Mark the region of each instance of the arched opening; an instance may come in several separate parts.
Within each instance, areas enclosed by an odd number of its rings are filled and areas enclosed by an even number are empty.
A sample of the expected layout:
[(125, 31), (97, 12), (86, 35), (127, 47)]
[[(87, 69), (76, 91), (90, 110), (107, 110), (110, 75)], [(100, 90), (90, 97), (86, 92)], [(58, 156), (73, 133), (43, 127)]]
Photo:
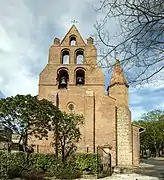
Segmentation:
[(83, 50), (78, 50), (76, 53), (76, 64), (84, 64), (84, 55)]
[(77, 70), (76, 71), (76, 85), (84, 85), (85, 83), (85, 71), (83, 69), (79, 69)]
[(75, 36), (71, 36), (70, 39), (70, 46), (75, 46), (76, 44), (76, 37)]
[(66, 88), (67, 89), (69, 79), (69, 75), (67, 70), (65, 69), (60, 69), (58, 72), (57, 76), (58, 86), (59, 89), (63, 89)]
[(69, 60), (70, 58), (69, 51), (68, 50), (64, 50), (62, 53), (62, 58), (61, 56), (62, 60), (62, 64), (69, 64)]
[(75, 104), (73, 102), (69, 102), (67, 105), (68, 110), (71, 112), (73, 112), (75, 109)]

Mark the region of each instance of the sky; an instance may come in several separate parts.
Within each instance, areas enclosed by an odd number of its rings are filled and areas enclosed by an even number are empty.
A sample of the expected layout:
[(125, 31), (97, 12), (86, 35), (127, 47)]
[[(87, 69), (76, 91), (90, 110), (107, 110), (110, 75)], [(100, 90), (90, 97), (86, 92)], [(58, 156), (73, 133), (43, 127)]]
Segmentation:
[[(53, 0), (1, 0), (0, 3), (0, 97), (13, 96), (17, 94), (29, 94), (36, 95), (38, 88), (38, 78), (41, 71), (47, 63), (48, 57), (48, 50), (55, 37), (58, 37), (62, 39), (72, 25), (71, 21), (75, 20), (79, 22), (76, 25), (80, 32), (84, 40), (95, 33), (94, 25), (103, 15), (102, 13), (98, 13), (94, 10), (99, 6), (99, 0), (59, 0), (61, 1)], [(162, 97), (164, 97), (164, 84), (159, 86), (147, 86), (141, 89), (129, 89), (129, 105), (132, 112), (132, 119), (139, 119), (142, 113), (156, 109), (164, 109), (164, 101), (162, 101)], [(115, 22), (111, 22), (109, 29), (111, 32), (117, 29)], [(110, 74), (105, 73), (106, 81), (106, 87), (109, 80)]]

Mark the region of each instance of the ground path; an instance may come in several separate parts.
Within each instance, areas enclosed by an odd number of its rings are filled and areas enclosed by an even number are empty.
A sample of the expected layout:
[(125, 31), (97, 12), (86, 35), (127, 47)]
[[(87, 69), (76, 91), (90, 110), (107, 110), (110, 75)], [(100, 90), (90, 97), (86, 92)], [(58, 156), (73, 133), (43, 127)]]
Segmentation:
[(135, 171), (135, 173), (125, 174), (114, 174), (110, 177), (103, 178), (100, 180), (164, 180), (164, 158), (160, 158), (158, 159), (145, 159), (141, 160), (140, 168)]

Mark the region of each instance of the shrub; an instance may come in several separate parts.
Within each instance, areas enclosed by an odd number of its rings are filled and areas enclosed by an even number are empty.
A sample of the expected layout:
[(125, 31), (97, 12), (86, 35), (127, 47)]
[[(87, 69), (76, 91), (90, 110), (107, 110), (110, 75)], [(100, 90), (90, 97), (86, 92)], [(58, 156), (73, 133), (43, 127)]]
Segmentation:
[(14, 167), (9, 167), (7, 170), (7, 177), (12, 179), (13, 178), (22, 176), (21, 175), (20, 171), (21, 173), (21, 171), (19, 167), (15, 166), (16, 167), (12, 166)]
[(83, 153), (79, 153), (75, 155), (76, 164), (77, 168), (81, 170), (81, 171), (85, 171), (85, 170), (89, 172), (91, 174), (96, 174), (97, 172), (97, 154)]
[(44, 180), (45, 174), (41, 171), (35, 170), (37, 169), (31, 169), (33, 170), (26, 172), (28, 171), (24, 171), (20, 173), (20, 177), (27, 180)]
[(48, 177), (54, 176), (58, 178), (62, 178), (64, 179), (68, 178), (70, 179), (79, 178), (84, 170), (89, 170), (90, 175), (91, 174), (95, 174), (97, 171), (97, 155), (95, 154), (85, 154), (79, 153), (72, 156), (68, 158), (68, 160), (64, 165), (61, 158), (57, 159), (54, 155), (50, 154), (29, 154), (21, 152), (17, 153), (8, 153), (0, 152), (0, 178), (3, 177), (13, 178), (18, 177), (30, 178), (31, 175), (31, 179), (35, 177), (34, 176), (38, 177), (50, 176)]
[(73, 179), (80, 178), (82, 174), (82, 171), (78, 170), (80, 169), (77, 169), (74, 167), (70, 165), (64, 165), (61, 167), (59, 167), (57, 172), (55, 173), (55, 177), (58, 179)]
[(6, 177), (15, 178), (13, 177), (18, 177), (20, 176), (20, 172), (26, 168), (27, 164), (26, 158), (26, 154), (24, 153), (13, 153), (15, 154), (5, 153), (1, 152), (0, 155), (0, 159), (1, 165), (0, 163), (1, 168), (0, 166), (1, 171), (0, 173), (0, 177), (4, 177), (4, 174)]
[(58, 164), (60, 160), (57, 160), (55, 156), (51, 154), (31, 154), (31, 166), (37, 168), (35, 169), (42, 170), (44, 172), (49, 171), (47, 170), (51, 169), (52, 166), (57, 166), (57, 164)]

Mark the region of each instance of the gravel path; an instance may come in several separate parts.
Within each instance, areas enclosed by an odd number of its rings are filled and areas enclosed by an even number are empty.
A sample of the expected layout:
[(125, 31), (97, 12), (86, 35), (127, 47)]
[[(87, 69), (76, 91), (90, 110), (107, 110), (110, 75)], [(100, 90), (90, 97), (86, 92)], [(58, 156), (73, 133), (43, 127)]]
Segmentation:
[[(131, 173), (117, 174), (113, 174), (112, 176), (100, 179), (101, 180), (164, 180), (164, 159), (160, 159), (162, 158), (158, 159), (150, 159), (142, 160), (140, 165), (140, 169), (137, 171), (133, 171), (137, 173)], [(87, 179), (89, 180), (96, 180), (92, 178), (93, 179)], [(82, 180), (86, 180), (86, 179), (80, 179)]]
[(134, 174), (117, 174), (110, 176), (112, 177), (102, 178), (105, 180), (160, 180), (156, 177), (153, 177), (141, 175), (133, 173)]
[[(143, 175), (134, 173), (129, 173), (131, 174), (126, 173), (128, 174), (112, 174), (114, 175), (107, 177), (99, 179), (102, 180), (159, 180), (159, 178), (150, 176)], [(82, 178), (78, 180), (97, 180), (94, 178), (90, 179), (86, 178), (84, 178), (86, 179)]]
[[(159, 178), (155, 177), (146, 176), (133, 173), (134, 174), (113, 174), (112, 176), (104, 178), (99, 179), (101, 180), (159, 180)], [(97, 180), (95, 179), (79, 179), (82, 180)]]

